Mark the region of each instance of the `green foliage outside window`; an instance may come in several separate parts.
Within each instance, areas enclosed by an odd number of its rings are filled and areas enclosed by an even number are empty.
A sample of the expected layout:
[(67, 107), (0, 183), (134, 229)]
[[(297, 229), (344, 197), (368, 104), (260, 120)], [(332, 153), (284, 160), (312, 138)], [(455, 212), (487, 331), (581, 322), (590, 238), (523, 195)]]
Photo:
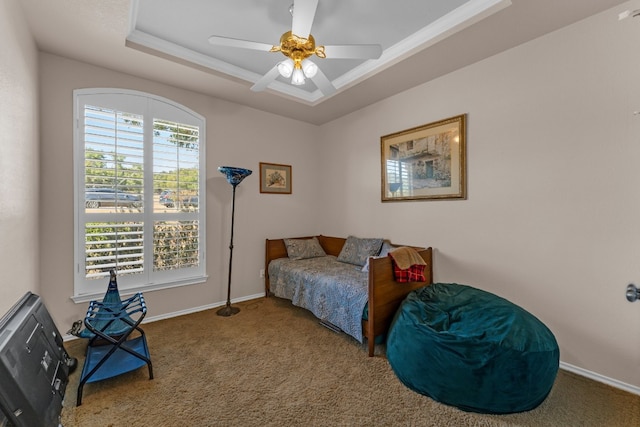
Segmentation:
[[(141, 272), (143, 268), (143, 250), (144, 228), (143, 223), (114, 221), (109, 223), (87, 223), (85, 232), (86, 276), (100, 278), (111, 268), (117, 268), (120, 274)], [(154, 270), (167, 270), (199, 265), (199, 230), (197, 221), (157, 221), (153, 228), (153, 246)], [(125, 193), (142, 194), (144, 172), (141, 163), (135, 163), (127, 160), (126, 156), (86, 148), (85, 153), (85, 188), (111, 188)], [(186, 197), (198, 195), (199, 181), (199, 171), (197, 167), (191, 167), (153, 173), (154, 193), (158, 194), (165, 190), (173, 190), (179, 200)], [(180, 127), (168, 122), (154, 121), (154, 137), (190, 151), (197, 151), (199, 135), (196, 130)], [(133, 120), (124, 120), (131, 125), (139, 125)]]

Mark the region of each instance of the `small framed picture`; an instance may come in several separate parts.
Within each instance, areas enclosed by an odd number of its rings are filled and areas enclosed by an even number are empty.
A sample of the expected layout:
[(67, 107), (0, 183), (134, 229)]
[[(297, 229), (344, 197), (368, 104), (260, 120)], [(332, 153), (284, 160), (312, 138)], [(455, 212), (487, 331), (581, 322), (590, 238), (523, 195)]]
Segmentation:
[(260, 162), (259, 166), (260, 172), (260, 193), (283, 194), (292, 194), (292, 169), (291, 165), (267, 163)]

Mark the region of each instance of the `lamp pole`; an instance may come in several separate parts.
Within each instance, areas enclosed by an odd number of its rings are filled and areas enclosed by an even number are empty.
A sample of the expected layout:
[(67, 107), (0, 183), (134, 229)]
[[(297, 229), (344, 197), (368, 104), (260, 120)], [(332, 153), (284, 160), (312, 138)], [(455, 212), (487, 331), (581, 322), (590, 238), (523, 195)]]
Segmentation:
[(253, 172), (247, 169), (233, 167), (224, 166), (217, 168), (220, 172), (226, 175), (227, 181), (233, 186), (232, 198), (231, 234), (229, 248), (230, 252), (228, 274), (227, 299), (225, 307), (222, 308), (217, 311), (217, 315), (228, 317), (237, 314), (240, 310), (239, 308), (231, 306), (230, 294), (231, 288), (232, 266), (234, 228), (236, 186), (245, 178)]
[(217, 314), (221, 316), (230, 316), (238, 313), (240, 310), (239, 308), (231, 306), (230, 296), (231, 284), (232, 267), (233, 245), (234, 227), (235, 205), (235, 199), (237, 183), (233, 185), (232, 206), (231, 231), (231, 235), (229, 247), (230, 253), (229, 259), (228, 278), (227, 297), (226, 306), (218, 310)]

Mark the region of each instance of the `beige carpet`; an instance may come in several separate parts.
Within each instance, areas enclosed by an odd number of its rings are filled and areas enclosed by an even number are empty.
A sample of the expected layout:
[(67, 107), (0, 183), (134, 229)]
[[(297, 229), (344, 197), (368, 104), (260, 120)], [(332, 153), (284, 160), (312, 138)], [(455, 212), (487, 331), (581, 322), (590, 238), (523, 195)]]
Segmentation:
[(211, 310), (143, 325), (148, 337), (155, 378), (149, 381), (146, 367), (124, 375), (84, 386), (83, 405), (76, 407), (76, 394), (86, 343), (83, 339), (65, 344), (70, 354), (79, 358), (79, 369), (71, 376), (62, 413), (64, 427), (88, 426), (377, 426), (640, 426), (640, 397), (561, 371), (549, 396), (537, 409), (524, 413), (505, 415), (489, 415), (469, 413), (441, 404), (408, 389), (397, 379), (379, 347), (377, 357), (368, 358), (365, 347), (351, 338), (322, 327), (310, 313), (276, 297), (236, 304), (242, 311), (233, 317), (219, 317)]

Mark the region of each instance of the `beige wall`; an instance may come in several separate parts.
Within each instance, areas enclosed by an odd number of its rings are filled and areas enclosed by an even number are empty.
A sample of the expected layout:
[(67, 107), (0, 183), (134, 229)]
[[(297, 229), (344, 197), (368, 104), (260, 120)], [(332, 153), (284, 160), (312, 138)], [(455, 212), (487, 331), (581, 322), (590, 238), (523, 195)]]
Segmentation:
[[(42, 53), (40, 57), (41, 83), (41, 171), (43, 178), (41, 194), (42, 211), (41, 264), (42, 294), (60, 330), (65, 332), (74, 320), (84, 317), (87, 304), (76, 304), (69, 298), (73, 293), (73, 164), (72, 91), (77, 88), (96, 87), (117, 87), (148, 92), (174, 100), (205, 116), (207, 129), (207, 247), (206, 258), (209, 281), (203, 284), (145, 293), (151, 317), (224, 302), (226, 298), (232, 188), (216, 167), (223, 165), (246, 167), (255, 172), (237, 187), (233, 267), (232, 298), (263, 294), (263, 280), (258, 276), (264, 262), (264, 239), (313, 232), (318, 214), (314, 204), (319, 184), (315, 179), (319, 171), (316, 139), (317, 127), (220, 100), (49, 54)], [(293, 165), (293, 195), (260, 194), (258, 165), (260, 161)]]
[[(500, 294), (534, 313), (552, 329), (560, 344), (562, 362), (630, 385), (640, 386), (640, 303), (627, 303), (624, 290), (629, 282), (640, 284), (640, 117), (632, 114), (640, 108), (640, 22), (630, 19), (618, 22), (617, 15), (623, 8), (614, 9), (386, 100), (322, 127), (323, 163), (333, 167), (323, 186), (324, 204), (339, 207), (325, 212), (322, 229), (326, 234), (380, 236), (402, 243), (435, 247), (435, 280), (469, 284)], [(441, 201), (380, 203), (380, 136), (463, 113), (468, 113), (468, 199), (464, 201)], [(639, 2), (631, 2), (630, 9), (640, 8)]]
[[(0, 312), (28, 290), (40, 291), (60, 330), (64, 333), (72, 321), (82, 317), (87, 306), (70, 301), (73, 290), (72, 89), (85, 87), (108, 86), (146, 91), (184, 104), (207, 117), (208, 280), (206, 284), (147, 293), (151, 316), (159, 316), (225, 301), (231, 189), (215, 168), (223, 164), (251, 167), (256, 172), (238, 187), (234, 259), (233, 298), (260, 294), (264, 238), (319, 233), (341, 235), (380, 235), (397, 242), (435, 247), (435, 279), (470, 284), (501, 294), (529, 310), (549, 325), (560, 342), (562, 362), (597, 376), (640, 388), (640, 303), (630, 304), (623, 297), (627, 282), (640, 283), (640, 245), (638, 211), (640, 117), (632, 114), (640, 109), (639, 60), (637, 54), (640, 26), (632, 20), (617, 22), (617, 8), (364, 109), (320, 128), (183, 90), (48, 54), (38, 56), (14, 0), (0, 0), (0, 106), (11, 115), (0, 115), (0, 146), (0, 187), (13, 195), (0, 205), (0, 270), (4, 274), (0, 291)], [(468, 158), (469, 198), (465, 201), (380, 203), (379, 136), (461, 113), (468, 113)], [(293, 195), (259, 194), (257, 168), (260, 160), (293, 165)], [(32, 124), (40, 114), (40, 188), (38, 182), (38, 128)], [(40, 69), (40, 113), (35, 73)], [(640, 0), (627, 3), (628, 9), (640, 9)]]
[(17, 0), (0, 0), (0, 130), (0, 236), (0, 316), (28, 291), (37, 293), (39, 285), (38, 234), (39, 191), (38, 152), (38, 67), (36, 46), (26, 26)]

